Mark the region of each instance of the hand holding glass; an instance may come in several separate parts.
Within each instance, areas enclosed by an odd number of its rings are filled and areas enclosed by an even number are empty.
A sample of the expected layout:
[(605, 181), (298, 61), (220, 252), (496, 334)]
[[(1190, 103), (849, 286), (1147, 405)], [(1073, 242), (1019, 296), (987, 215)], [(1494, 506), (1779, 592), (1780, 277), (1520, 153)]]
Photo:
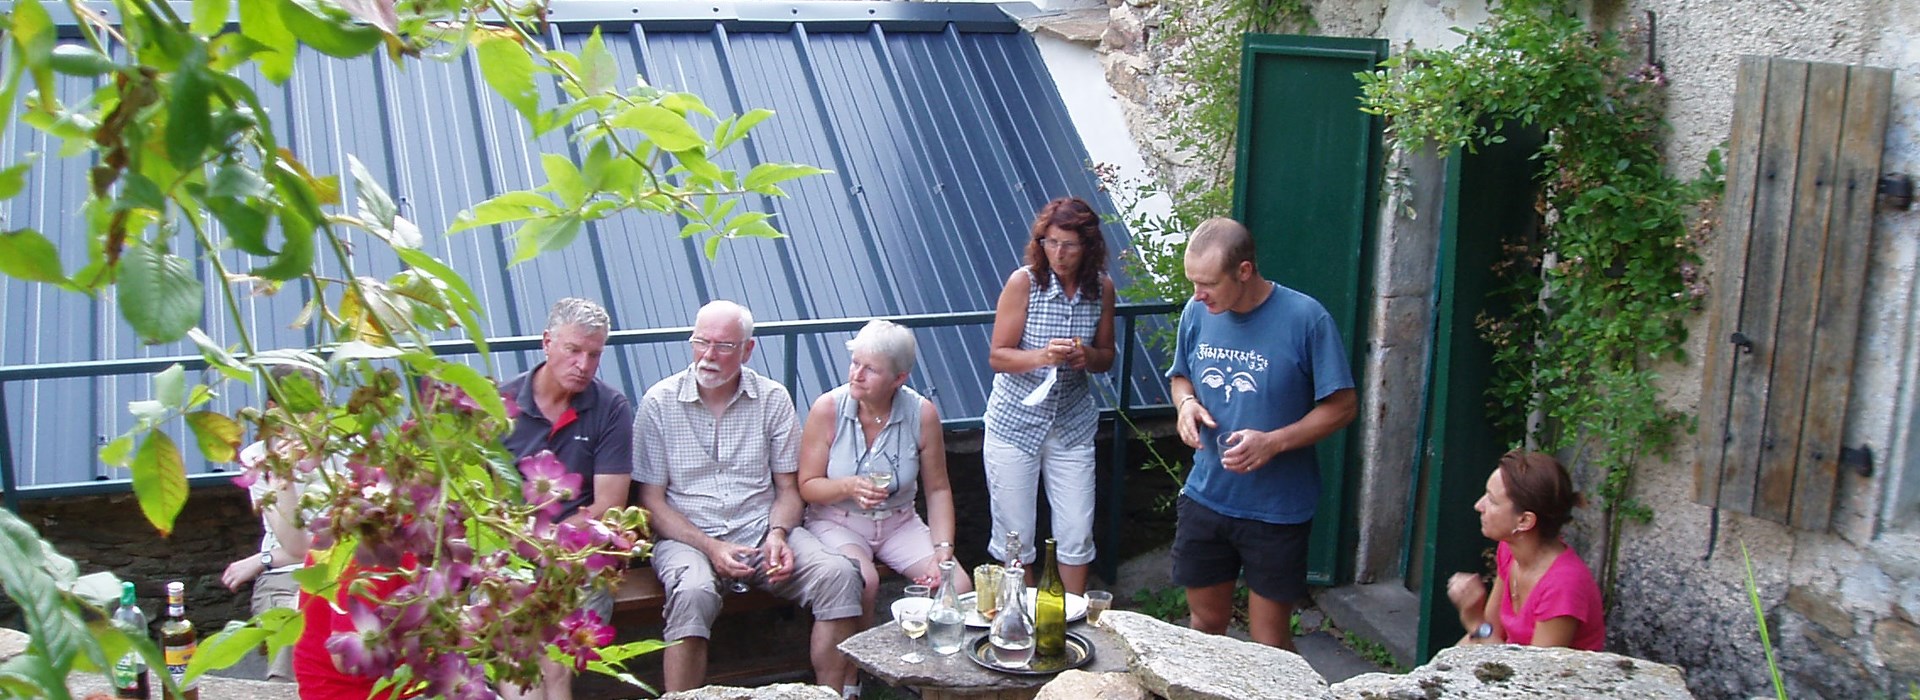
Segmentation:
[(755, 571), (742, 578), (731, 578), (727, 580), (728, 589), (735, 594), (744, 593), (750, 590), (749, 580), (757, 573), (759, 567), (765, 560), (764, 554), (758, 549), (737, 551), (732, 555), (735, 560), (749, 567)]

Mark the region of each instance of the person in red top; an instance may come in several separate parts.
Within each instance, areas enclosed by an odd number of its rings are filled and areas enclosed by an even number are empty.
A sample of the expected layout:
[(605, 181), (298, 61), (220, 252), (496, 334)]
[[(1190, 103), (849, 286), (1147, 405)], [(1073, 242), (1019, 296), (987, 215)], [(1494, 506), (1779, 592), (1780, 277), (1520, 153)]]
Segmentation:
[(1571, 510), (1582, 501), (1564, 467), (1550, 455), (1515, 450), (1503, 456), (1475, 507), (1480, 517), (1483, 535), (1498, 542), (1492, 595), (1476, 573), (1458, 573), (1449, 582), (1448, 593), (1468, 633), (1461, 643), (1506, 643), (1600, 651), (1606, 642), (1603, 602), (1593, 574), (1576, 552), (1559, 537), (1560, 530), (1571, 518)]
[[(300, 610), (305, 622), (301, 635), (293, 649), (293, 668), (300, 700), (391, 700), (402, 696), (390, 689), (375, 697), (374, 690), (381, 679), (376, 676), (360, 675), (344, 670), (352, 664), (327, 649), (327, 642), (335, 633), (359, 633), (354, 620), (355, 606), (363, 606), (361, 616), (374, 625), (379, 624), (370, 617), (370, 606), (391, 595), (406, 583), (401, 577), (390, 577), (373, 583), (369, 588), (370, 596), (354, 596), (347, 589), (363, 570), (356, 565), (350, 565), (342, 572), (335, 605), (323, 597), (302, 592), (300, 596)], [(403, 556), (403, 568), (410, 569), (418, 567), (412, 553)], [(340, 551), (335, 556), (351, 556), (349, 552)], [(315, 564), (309, 555), (307, 566)]]

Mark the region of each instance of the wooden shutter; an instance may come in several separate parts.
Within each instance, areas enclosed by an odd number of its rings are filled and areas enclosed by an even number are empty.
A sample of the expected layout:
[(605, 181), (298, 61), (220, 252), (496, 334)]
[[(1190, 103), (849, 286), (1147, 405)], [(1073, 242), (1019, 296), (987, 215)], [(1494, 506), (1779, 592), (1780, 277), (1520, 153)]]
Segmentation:
[(1808, 529), (1825, 529), (1830, 522), (1854, 361), (1892, 77), (1886, 69), (1749, 56), (1742, 59), (1737, 80), (1717, 274), (1711, 306), (1695, 473), (1696, 501)]

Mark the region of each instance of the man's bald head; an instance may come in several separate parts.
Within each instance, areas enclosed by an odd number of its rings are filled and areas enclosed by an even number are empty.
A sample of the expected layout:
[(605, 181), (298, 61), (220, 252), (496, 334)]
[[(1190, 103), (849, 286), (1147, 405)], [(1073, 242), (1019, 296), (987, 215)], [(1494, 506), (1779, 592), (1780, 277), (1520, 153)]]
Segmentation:
[(1255, 272), (1258, 264), (1254, 262), (1255, 250), (1252, 236), (1246, 227), (1239, 222), (1227, 217), (1215, 217), (1202, 222), (1187, 241), (1186, 256), (1193, 260), (1209, 260), (1221, 271), (1230, 271), (1238, 269), (1241, 262), (1253, 263)]

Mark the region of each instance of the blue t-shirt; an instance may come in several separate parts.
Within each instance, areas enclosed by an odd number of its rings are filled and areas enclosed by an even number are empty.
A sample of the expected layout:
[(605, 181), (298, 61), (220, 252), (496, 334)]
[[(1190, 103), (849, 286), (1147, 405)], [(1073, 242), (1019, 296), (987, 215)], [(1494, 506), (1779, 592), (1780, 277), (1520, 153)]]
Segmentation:
[[(1195, 395), (1224, 432), (1248, 429), (1270, 431), (1294, 424), (1332, 393), (1354, 387), (1346, 353), (1329, 312), (1314, 298), (1272, 282), (1270, 296), (1251, 312), (1210, 314), (1204, 304), (1191, 300), (1181, 315), (1174, 363), (1167, 376), (1185, 376), (1192, 382)], [(1278, 524), (1305, 523), (1313, 517), (1319, 497), (1320, 478), (1315, 452), (1311, 446), (1276, 455), (1268, 464), (1245, 475), (1223, 470), (1214, 432), (1202, 425), (1203, 448), (1197, 451), (1182, 494), (1223, 515)]]

